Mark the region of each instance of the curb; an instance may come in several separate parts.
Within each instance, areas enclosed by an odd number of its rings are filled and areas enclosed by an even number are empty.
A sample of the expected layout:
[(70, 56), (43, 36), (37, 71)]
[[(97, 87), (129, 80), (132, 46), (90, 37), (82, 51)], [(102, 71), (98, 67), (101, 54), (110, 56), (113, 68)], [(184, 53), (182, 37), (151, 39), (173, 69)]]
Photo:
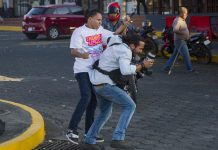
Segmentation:
[(5, 76), (1, 76), (0, 74), (0, 82), (7, 81), (14, 81), (19, 82), (23, 80), (23, 78), (13, 78)]
[(16, 26), (0, 26), (0, 30), (3, 31), (14, 31), (21, 32), (22, 31), (22, 27)]
[(217, 63), (218, 63), (218, 55), (212, 55), (212, 61), (210, 62)]
[(0, 99), (0, 104), (1, 102), (10, 104), (20, 108), (26, 111), (31, 114), (32, 119), (32, 123), (28, 129), (23, 133), (19, 136), (5, 142), (1, 143), (0, 144), (0, 150), (31, 150), (38, 146), (38, 145), (44, 141), (45, 133), (44, 125), (44, 121), (40, 113), (33, 109), (27, 106), (17, 103), (4, 100)]

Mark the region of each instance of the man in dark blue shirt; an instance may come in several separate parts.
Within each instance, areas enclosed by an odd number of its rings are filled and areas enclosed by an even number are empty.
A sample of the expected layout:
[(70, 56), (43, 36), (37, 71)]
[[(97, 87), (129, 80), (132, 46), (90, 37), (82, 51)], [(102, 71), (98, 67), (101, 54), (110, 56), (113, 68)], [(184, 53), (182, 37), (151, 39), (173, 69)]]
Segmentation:
[(130, 20), (130, 17), (127, 15), (125, 19), (125, 20), (120, 19), (121, 13), (120, 15), (121, 10), (120, 6), (118, 2), (113, 2), (108, 5), (108, 17), (103, 19), (102, 24), (103, 28), (104, 28), (113, 32), (114, 32), (121, 26), (125, 26), (125, 27), (122, 32), (124, 33), (128, 30), (132, 30), (129, 28), (131, 28), (129, 24)]

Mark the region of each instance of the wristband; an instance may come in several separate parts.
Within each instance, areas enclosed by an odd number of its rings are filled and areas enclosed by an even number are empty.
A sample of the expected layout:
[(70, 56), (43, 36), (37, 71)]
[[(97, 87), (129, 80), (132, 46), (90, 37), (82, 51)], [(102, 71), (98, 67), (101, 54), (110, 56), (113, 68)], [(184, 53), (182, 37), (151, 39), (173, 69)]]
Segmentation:
[(124, 23), (124, 22), (122, 22), (124, 27), (127, 27), (129, 25)]

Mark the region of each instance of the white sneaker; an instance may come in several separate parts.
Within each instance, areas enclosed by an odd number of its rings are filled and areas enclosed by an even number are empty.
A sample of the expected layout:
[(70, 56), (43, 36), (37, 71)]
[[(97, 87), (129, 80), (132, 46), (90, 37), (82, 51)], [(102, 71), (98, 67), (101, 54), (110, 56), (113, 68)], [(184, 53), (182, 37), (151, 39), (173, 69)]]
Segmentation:
[(78, 144), (79, 140), (79, 135), (77, 131), (69, 130), (68, 130), (66, 134), (67, 139), (74, 144), (78, 145), (79, 143)]

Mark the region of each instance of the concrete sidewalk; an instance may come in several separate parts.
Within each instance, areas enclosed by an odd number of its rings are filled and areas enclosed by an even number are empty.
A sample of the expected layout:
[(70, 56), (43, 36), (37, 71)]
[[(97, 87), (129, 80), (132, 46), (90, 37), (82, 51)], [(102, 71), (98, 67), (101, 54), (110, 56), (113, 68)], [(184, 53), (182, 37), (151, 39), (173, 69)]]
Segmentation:
[(44, 122), (42, 116), (36, 111), (31, 108), (24, 105), (0, 99), (0, 115), (1, 119), (5, 122), (5, 131), (0, 137), (0, 149), (3, 150), (29, 150), (34, 148), (43, 142), (45, 134), (44, 126)]

